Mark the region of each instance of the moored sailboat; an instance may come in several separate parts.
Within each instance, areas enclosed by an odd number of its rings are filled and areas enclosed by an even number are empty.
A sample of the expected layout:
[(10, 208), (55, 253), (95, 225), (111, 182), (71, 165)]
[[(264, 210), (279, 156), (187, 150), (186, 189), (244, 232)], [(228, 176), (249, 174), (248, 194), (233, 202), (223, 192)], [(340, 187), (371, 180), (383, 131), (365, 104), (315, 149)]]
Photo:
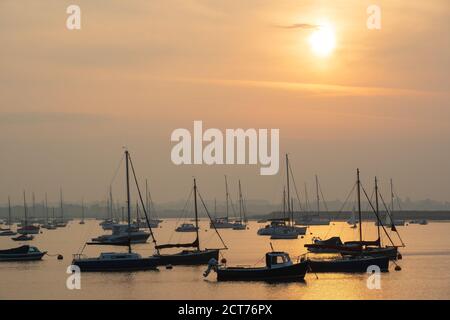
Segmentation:
[[(194, 184), (193, 188), (194, 198), (195, 225), (196, 239), (191, 243), (165, 244), (154, 246), (157, 252), (153, 257), (157, 259), (158, 265), (199, 265), (206, 264), (213, 258), (218, 260), (220, 250), (227, 249), (220, 235), (215, 228), (214, 228), (223, 244), (225, 248), (215, 249), (203, 249), (200, 247), (200, 243), (198, 219), (198, 214), (197, 195), (198, 193), (196, 181), (194, 177)], [(171, 248), (194, 248), (190, 250), (183, 250), (180, 252), (172, 254), (161, 254), (159, 250), (165, 249), (169, 249)], [(210, 218), (208, 211), (202, 198), (200, 198), (207, 213)]]
[[(151, 257), (143, 258), (140, 254), (132, 252), (130, 236), (128, 239), (128, 252), (124, 253), (112, 252), (101, 253), (99, 257), (90, 258), (86, 257), (81, 254), (76, 254), (71, 264), (78, 266), (82, 272), (95, 272), (101, 271), (105, 272), (112, 271), (126, 271), (149, 270), (153, 270), (157, 269), (155, 258)], [(131, 228), (131, 208), (130, 197), (129, 174), (129, 166), (130, 158), (128, 150), (125, 150), (126, 168), (126, 189), (128, 221), (128, 233)]]
[[(381, 271), (387, 271), (389, 264), (389, 257), (383, 255), (376, 257), (368, 255), (364, 250), (364, 245), (370, 244), (366, 241), (363, 241), (361, 205), (361, 186), (359, 169), (357, 169), (357, 194), (359, 226), (359, 241), (345, 243), (343, 246), (333, 246), (341, 253), (340, 249), (346, 249), (350, 248), (355, 251), (355, 255), (345, 256), (329, 259), (308, 259), (310, 267), (313, 272), (366, 272), (369, 266), (378, 266)], [(373, 243), (377, 243), (381, 240), (379, 239)]]

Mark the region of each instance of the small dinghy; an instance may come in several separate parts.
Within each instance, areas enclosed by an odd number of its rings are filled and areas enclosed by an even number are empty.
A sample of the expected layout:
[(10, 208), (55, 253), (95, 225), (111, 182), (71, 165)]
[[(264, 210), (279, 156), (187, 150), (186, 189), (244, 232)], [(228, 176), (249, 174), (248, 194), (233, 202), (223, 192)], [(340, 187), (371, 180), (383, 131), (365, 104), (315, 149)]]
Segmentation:
[(34, 239), (34, 236), (32, 235), (23, 234), (18, 236), (10, 239), (13, 239), (11, 240), (18, 241), (30, 241)]
[(218, 264), (217, 260), (213, 259), (208, 263), (208, 269), (203, 273), (204, 277), (208, 276), (211, 270), (217, 272), (217, 281), (299, 281), (303, 280), (308, 269), (308, 260), (302, 260), (297, 263), (293, 263), (287, 253), (283, 252), (270, 252), (265, 255), (266, 261), (266, 266), (262, 267), (227, 267)]
[(298, 239), (298, 234), (294, 228), (290, 229), (282, 229), (277, 232), (272, 234), (270, 238), (271, 239), (280, 239), (278, 240), (287, 239)]
[(15, 248), (3, 250), (0, 250), (0, 261), (26, 261), (41, 260), (43, 256), (47, 252), (41, 252), (37, 247), (25, 245)]
[(192, 224), (188, 223), (184, 223), (177, 227), (175, 231), (178, 232), (196, 232), (198, 229), (198, 227), (197, 227)]

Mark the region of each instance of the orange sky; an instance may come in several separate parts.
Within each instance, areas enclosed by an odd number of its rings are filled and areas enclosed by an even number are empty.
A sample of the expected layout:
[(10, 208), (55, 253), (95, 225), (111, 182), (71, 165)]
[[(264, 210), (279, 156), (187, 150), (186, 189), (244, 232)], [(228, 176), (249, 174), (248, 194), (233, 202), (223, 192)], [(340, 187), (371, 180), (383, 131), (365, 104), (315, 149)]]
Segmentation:
[[(74, 1), (21, 1), (5, 0), (0, 3), (0, 147), (2, 151), (0, 171), (0, 204), (10, 194), (19, 201), (21, 189), (34, 190), (39, 198), (46, 190), (55, 200), (61, 185), (70, 200), (104, 198), (125, 144), (129, 147), (142, 177), (148, 177), (152, 182), (155, 202), (185, 198), (194, 173), (208, 191), (207, 198), (223, 197), (223, 175), (227, 173), (232, 181), (242, 178), (248, 198), (279, 200), (283, 176), (260, 177), (258, 166), (175, 167), (170, 160), (170, 132), (179, 127), (192, 128), (192, 120), (203, 120), (205, 128), (280, 128), (281, 152), (289, 151), (298, 183), (307, 181), (312, 185), (314, 173), (319, 173), (325, 194), (329, 199), (344, 198), (353, 181), (355, 168), (359, 166), (368, 185), (376, 173), (385, 185), (392, 176), (401, 195), (418, 199), (427, 198), (450, 201), (450, 116), (448, 72), (450, 68), (449, 6), (446, 0), (424, 1), (377, 1), (382, 11), (382, 30), (376, 31), (366, 29), (366, 8), (372, 1), (259, 1), (200, 0), (136, 1), (101, 0), (77, 1), (82, 11), (82, 30), (70, 31), (65, 28), (66, 7)], [(335, 28), (337, 48), (329, 57), (319, 58), (312, 53), (306, 41), (312, 30), (282, 27), (297, 24), (313, 24), (325, 19)]]

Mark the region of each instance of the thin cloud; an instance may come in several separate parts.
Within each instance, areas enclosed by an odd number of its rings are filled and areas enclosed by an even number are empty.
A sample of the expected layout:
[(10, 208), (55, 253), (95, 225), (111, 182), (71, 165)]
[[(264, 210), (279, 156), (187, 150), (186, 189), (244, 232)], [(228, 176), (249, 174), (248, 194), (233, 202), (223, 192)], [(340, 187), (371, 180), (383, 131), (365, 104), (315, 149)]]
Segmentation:
[(175, 81), (197, 83), (208, 85), (235, 86), (240, 87), (251, 87), (273, 89), (298, 91), (309, 95), (318, 96), (410, 96), (439, 95), (443, 92), (434, 92), (411, 89), (368, 86), (356, 86), (329, 84), (310, 83), (298, 82), (268, 81), (243, 80), (221, 79), (210, 79), (188, 78), (180, 78)]
[(97, 123), (106, 120), (108, 117), (104, 115), (97, 114), (77, 113), (51, 112), (5, 112), (0, 114), (0, 124), (30, 124), (53, 123)]
[(297, 29), (314, 30), (318, 29), (321, 27), (320, 25), (304, 23), (298, 23), (294, 24), (281, 26), (277, 26), (280, 28), (289, 29)]

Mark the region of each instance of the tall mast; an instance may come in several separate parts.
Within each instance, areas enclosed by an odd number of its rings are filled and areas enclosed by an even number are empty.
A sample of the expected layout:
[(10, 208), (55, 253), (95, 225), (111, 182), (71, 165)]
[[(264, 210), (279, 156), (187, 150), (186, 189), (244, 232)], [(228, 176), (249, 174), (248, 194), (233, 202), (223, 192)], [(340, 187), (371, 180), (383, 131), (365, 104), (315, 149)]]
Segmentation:
[(377, 177), (375, 177), (375, 183), (376, 207), (377, 225), (377, 230), (379, 245), (381, 248), (381, 239), (380, 228), (381, 222), (379, 210), (378, 192), (378, 186)]
[(28, 224), (27, 210), (26, 199), (25, 190), (24, 192), (23, 190), (24, 209), (25, 225), (26, 227)]
[[(394, 222), (393, 214), (394, 210), (394, 197), (393, 182), (391, 177), (390, 182), (391, 199), (391, 209), (390, 216), (391, 224), (395, 223)], [(389, 214), (388, 212), (387, 214)]]
[(242, 198), (241, 185), (240, 180), (238, 181), (239, 187), (239, 217), (242, 223), (243, 219), (242, 214), (243, 207), (242, 209), (243, 202), (242, 204)]
[(8, 226), (12, 225), (11, 224), (11, 209), (10, 196), (8, 196)]
[(129, 176), (129, 155), (128, 150), (125, 150), (126, 164), (126, 183), (127, 203), (127, 208), (128, 228), (127, 227), (128, 234), (128, 252), (131, 253), (131, 243), (130, 230), (131, 226), (130, 224), (131, 212), (130, 195)]
[(305, 201), (306, 211), (310, 210), (309, 203), (308, 194), (306, 181), (304, 184), (305, 197)]
[(33, 214), (32, 217), (35, 218), (36, 218), (36, 214), (35, 209), (36, 211), (35, 200), (35, 194), (36, 193), (32, 192), (32, 207), (33, 211), (32, 209)]
[(47, 224), (49, 221), (49, 217), (48, 206), (47, 193), (45, 193), (45, 204), (46, 218), (47, 222), (46, 220)]
[(317, 209), (317, 214), (319, 217), (320, 211), (320, 203), (319, 190), (319, 186), (318, 177), (316, 173), (315, 177), (316, 189), (316, 193)]
[(196, 240), (197, 245), (197, 249), (200, 251), (199, 231), (198, 222), (198, 217), (197, 198), (197, 191), (196, 180), (194, 177), (194, 200), (195, 218), (195, 222), (196, 232), (197, 242)]
[(147, 179), (146, 179), (145, 183), (146, 189), (145, 187), (146, 193), (146, 210), (149, 214), (149, 219), (150, 217), (149, 202), (149, 198), (148, 183)]
[(109, 191), (109, 195), (110, 211), (110, 217), (111, 219), (115, 218), (113, 216), (113, 204), (112, 189), (112, 185), (110, 185)]
[(228, 188), (227, 180), (227, 176), (225, 174), (225, 179), (226, 195), (226, 219), (228, 222), (229, 214), (229, 205), (228, 201), (229, 197)]
[[(359, 234), (360, 242), (361, 244), (363, 239), (362, 230), (362, 219), (361, 208), (360, 187), (360, 176), (359, 167), (357, 170), (357, 194), (358, 208), (359, 226)], [(361, 251), (362, 249), (362, 244), (361, 246)]]
[(289, 165), (288, 154), (286, 154), (286, 164), (287, 182), (287, 197), (288, 205), (287, 210), (288, 208), (288, 214), (290, 220), (291, 218), (290, 219), (291, 214), (291, 210), (290, 197), (290, 193), (289, 176)]
[(286, 189), (284, 186), (283, 191), (283, 218), (287, 217), (286, 216)]
[(60, 188), (60, 201), (61, 217), (61, 222), (63, 222), (64, 221), (63, 216), (63, 201), (62, 188)]
[(84, 221), (84, 199), (82, 199), (82, 221)]

